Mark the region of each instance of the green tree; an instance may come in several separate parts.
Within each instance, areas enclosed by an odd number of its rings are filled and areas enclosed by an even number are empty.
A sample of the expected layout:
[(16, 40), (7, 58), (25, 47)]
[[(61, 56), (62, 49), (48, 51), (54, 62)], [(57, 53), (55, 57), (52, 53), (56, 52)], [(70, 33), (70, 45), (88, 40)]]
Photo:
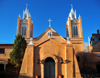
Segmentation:
[(19, 34), (16, 36), (16, 40), (15, 38), (14, 43), (13, 50), (10, 54), (10, 61), (13, 65), (14, 64), (15, 67), (20, 67), (22, 61), (25, 51), (25, 50), (27, 46), (27, 44), (25, 38), (23, 37)]

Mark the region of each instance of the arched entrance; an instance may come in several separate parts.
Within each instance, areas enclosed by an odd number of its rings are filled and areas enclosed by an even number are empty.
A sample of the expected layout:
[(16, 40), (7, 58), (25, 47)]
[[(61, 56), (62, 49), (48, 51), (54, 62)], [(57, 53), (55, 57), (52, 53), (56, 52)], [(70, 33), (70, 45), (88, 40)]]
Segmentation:
[(53, 58), (49, 57), (45, 59), (44, 64), (44, 78), (55, 78), (55, 62)]

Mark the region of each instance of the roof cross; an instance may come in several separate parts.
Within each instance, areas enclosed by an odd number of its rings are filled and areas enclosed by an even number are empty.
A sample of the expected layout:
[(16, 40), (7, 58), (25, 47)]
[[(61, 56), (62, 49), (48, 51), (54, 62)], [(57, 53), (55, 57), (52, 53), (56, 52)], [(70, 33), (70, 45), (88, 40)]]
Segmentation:
[(71, 13), (73, 10), (73, 4), (71, 4)]
[(49, 18), (48, 22), (49, 20), (49, 27), (51, 27), (51, 21), (53, 21)]
[(26, 3), (26, 11), (27, 9), (28, 3), (27, 5)]

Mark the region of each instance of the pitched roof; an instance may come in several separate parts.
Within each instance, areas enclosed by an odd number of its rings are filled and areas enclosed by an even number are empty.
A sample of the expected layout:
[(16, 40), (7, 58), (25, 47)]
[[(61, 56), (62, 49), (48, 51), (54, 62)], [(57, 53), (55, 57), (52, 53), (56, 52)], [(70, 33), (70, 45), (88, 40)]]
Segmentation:
[(53, 34), (52, 35), (52, 39), (60, 43), (66, 43), (66, 39), (64, 38), (60, 35), (54, 30), (50, 27), (45, 31), (38, 37), (34, 40), (34, 44), (38, 44), (48, 39), (48, 35), (49, 29)]
[(94, 36), (100, 40), (100, 34), (91, 34)]

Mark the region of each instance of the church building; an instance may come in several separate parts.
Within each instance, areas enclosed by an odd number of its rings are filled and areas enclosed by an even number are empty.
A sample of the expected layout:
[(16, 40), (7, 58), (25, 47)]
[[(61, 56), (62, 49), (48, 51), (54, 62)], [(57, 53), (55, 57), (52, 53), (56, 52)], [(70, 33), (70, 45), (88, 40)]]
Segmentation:
[[(19, 78), (55, 78), (81, 78), (81, 75), (77, 59), (76, 57), (78, 56), (77, 53), (79, 52), (83, 52), (83, 37), (82, 24), (82, 20), (79, 14), (79, 18), (77, 19), (76, 15), (76, 11), (73, 10), (73, 7), (71, 7), (71, 10), (69, 14), (68, 20), (66, 23), (66, 33), (67, 37), (65, 38), (64, 38), (60, 35), (53, 29), (52, 28), (50, 22), (53, 20), (49, 19), (48, 22), (49, 20), (49, 25), (48, 29), (43, 32), (39, 37), (35, 38), (32, 37), (34, 37), (33, 33), (34, 33), (33, 29), (34, 29), (32, 20), (31, 15), (26, 7), (25, 11), (23, 11), (23, 17), (21, 20), (20, 14), (18, 18), (17, 29), (17, 34), (19, 33), (24, 37), (27, 42), (27, 46), (23, 59), (19, 74)], [(4, 64), (4, 68), (6, 69), (6, 65), (8, 64), (8, 59), (10, 59), (9, 54), (12, 50), (13, 48), (13, 44), (0, 44), (0, 64)]]

